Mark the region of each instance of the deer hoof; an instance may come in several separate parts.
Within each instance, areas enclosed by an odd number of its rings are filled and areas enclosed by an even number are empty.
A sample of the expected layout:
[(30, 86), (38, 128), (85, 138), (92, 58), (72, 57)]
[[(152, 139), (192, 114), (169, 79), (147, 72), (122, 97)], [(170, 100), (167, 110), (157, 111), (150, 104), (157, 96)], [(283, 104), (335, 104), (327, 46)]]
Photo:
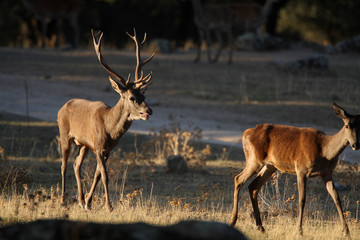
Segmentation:
[(85, 205), (85, 210), (90, 211), (91, 211), (91, 206), (89, 205)]
[(108, 211), (111, 212), (113, 211), (113, 207), (110, 205), (108, 206), (107, 207)]
[(261, 232), (261, 233), (265, 233), (265, 228), (264, 230), (263, 226), (259, 225), (261, 226), (257, 226), (257, 230)]

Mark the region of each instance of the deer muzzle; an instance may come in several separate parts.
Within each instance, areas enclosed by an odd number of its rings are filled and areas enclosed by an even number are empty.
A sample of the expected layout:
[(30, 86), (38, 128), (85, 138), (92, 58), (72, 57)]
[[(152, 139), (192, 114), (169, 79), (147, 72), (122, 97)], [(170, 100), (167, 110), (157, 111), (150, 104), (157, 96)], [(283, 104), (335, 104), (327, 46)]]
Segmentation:
[(351, 146), (351, 148), (355, 151), (359, 149), (359, 144), (357, 143), (353, 143)]
[(148, 120), (150, 116), (151, 114), (152, 116), (152, 111), (149, 107), (148, 110), (147, 109), (146, 113), (140, 113), (141, 118), (144, 120)]

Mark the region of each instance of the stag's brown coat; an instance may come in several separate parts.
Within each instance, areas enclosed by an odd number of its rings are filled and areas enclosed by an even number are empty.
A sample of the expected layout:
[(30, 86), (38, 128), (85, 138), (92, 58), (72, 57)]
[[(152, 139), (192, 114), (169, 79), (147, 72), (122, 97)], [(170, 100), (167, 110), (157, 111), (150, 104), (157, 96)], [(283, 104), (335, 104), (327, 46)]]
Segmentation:
[[(134, 28), (134, 36), (128, 35), (134, 40), (136, 47), (136, 51), (137, 65), (135, 71), (135, 78), (134, 82), (130, 82), (130, 77), (126, 80), (114, 72), (106, 63), (102, 56), (100, 49), (101, 40), (103, 35), (101, 32), (95, 36), (93, 32), (93, 40), (96, 53), (100, 62), (107, 71), (121, 83), (115, 81), (110, 77), (109, 79), (114, 90), (120, 94), (120, 98), (117, 104), (112, 108), (99, 101), (90, 101), (82, 99), (71, 99), (58, 111), (58, 123), (63, 157), (61, 170), (62, 174), (62, 202), (65, 202), (65, 193), (67, 161), (69, 156), (71, 144), (74, 143), (80, 147), (79, 154), (74, 163), (74, 168), (78, 189), (78, 197), (79, 205), (87, 209), (91, 209), (91, 202), (93, 193), (97, 184), (101, 177), (104, 186), (106, 205), (109, 210), (112, 210), (108, 192), (108, 177), (106, 167), (106, 162), (112, 149), (118, 142), (120, 138), (129, 128), (133, 120), (148, 120), (152, 111), (145, 102), (145, 98), (143, 94), (151, 82), (151, 73), (144, 77), (141, 71), (142, 66), (151, 60), (153, 55), (148, 59), (142, 62), (140, 56), (141, 45), (145, 42), (146, 36), (139, 45)], [(92, 186), (85, 200), (83, 194), (80, 173), (81, 165), (89, 148), (96, 155), (97, 165)]]

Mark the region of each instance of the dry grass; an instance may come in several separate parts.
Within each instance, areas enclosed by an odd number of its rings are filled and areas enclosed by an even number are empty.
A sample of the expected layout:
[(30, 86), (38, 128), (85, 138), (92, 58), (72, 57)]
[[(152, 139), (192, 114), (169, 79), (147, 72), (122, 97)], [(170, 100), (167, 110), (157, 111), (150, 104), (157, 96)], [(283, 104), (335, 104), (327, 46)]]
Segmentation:
[[(21, 191), (4, 193), (0, 196), (0, 200), (2, 225), (32, 221), (38, 219), (68, 219), (76, 221), (84, 221), (114, 223), (128, 223), (141, 221), (157, 225), (166, 225), (189, 219), (218, 221), (227, 223), (230, 218), (232, 203), (232, 177), (237, 171), (233, 168), (236, 163), (232, 161), (212, 161), (207, 168), (208, 174), (193, 172), (182, 175), (166, 174), (164, 165), (157, 163), (154, 170), (140, 165), (134, 166), (122, 164), (127, 170), (123, 198), (121, 184), (124, 172), (118, 172), (119, 178), (118, 183), (111, 182), (111, 199), (115, 210), (110, 213), (106, 210), (102, 196), (102, 189), (98, 190), (94, 198), (92, 211), (85, 211), (77, 205), (75, 197), (75, 181), (69, 181), (69, 190), (68, 200), (65, 206), (60, 205), (60, 189), (58, 184), (48, 188), (36, 186), (28, 188), (27, 184), (23, 184)], [(245, 188), (241, 193), (241, 206), (239, 214), (239, 220), (236, 227), (244, 233), (251, 239), (296, 239), (297, 204), (295, 178), (284, 174), (279, 177), (280, 194), (276, 196), (273, 181), (267, 184), (261, 194), (259, 201), (266, 234), (261, 234), (256, 230), (252, 215), (252, 208)], [(339, 239), (343, 237), (337, 214), (332, 201), (327, 195), (325, 191), (320, 191), (319, 181), (309, 180), (306, 210), (304, 221), (304, 238), (309, 239)], [(359, 221), (355, 217), (358, 213), (358, 205), (355, 200), (358, 196), (358, 189), (353, 189), (340, 192), (350, 230), (353, 237), (360, 234)], [(339, 175), (347, 171), (347, 166), (339, 170)], [(346, 182), (355, 179), (341, 179)], [(358, 179), (355, 186), (359, 187)], [(353, 174), (359, 177), (359, 172)]]

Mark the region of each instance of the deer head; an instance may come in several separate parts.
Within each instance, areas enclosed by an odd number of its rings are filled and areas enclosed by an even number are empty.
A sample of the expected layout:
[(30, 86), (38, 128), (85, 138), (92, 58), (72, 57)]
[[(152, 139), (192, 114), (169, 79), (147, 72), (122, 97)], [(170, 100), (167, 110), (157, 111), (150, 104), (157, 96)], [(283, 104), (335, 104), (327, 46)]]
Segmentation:
[(348, 142), (349, 142), (350, 147), (354, 150), (358, 150), (360, 147), (359, 139), (360, 133), (360, 115), (352, 115), (348, 113), (343, 109), (339, 106), (337, 104), (333, 103), (332, 107), (335, 112), (336, 115), (344, 121), (344, 125), (346, 137)]
[[(128, 75), (128, 79), (126, 80), (111, 69), (105, 61), (101, 53), (100, 47), (103, 34), (101, 31), (95, 35), (92, 29), (92, 33), (94, 46), (99, 61), (108, 73), (110, 73), (109, 79), (111, 83), (113, 89), (120, 94), (122, 101), (124, 101), (124, 105), (129, 111), (129, 115), (128, 120), (148, 120), (150, 115), (152, 114), (152, 110), (148, 106), (145, 101), (145, 97), (144, 94), (146, 90), (151, 83), (152, 76), (151, 72), (145, 76), (143, 76), (142, 67), (154, 57), (154, 52), (150, 57), (144, 61), (141, 61), (140, 51), (142, 46), (146, 40), (146, 33), (144, 36), (143, 41), (139, 44), (136, 34), (135, 28), (133, 36), (128, 33), (126, 34), (134, 40), (136, 48), (136, 54), (137, 64), (135, 70), (135, 79), (132, 83), (130, 80), (131, 74)], [(114, 80), (112, 77), (116, 78), (118, 81)]]

